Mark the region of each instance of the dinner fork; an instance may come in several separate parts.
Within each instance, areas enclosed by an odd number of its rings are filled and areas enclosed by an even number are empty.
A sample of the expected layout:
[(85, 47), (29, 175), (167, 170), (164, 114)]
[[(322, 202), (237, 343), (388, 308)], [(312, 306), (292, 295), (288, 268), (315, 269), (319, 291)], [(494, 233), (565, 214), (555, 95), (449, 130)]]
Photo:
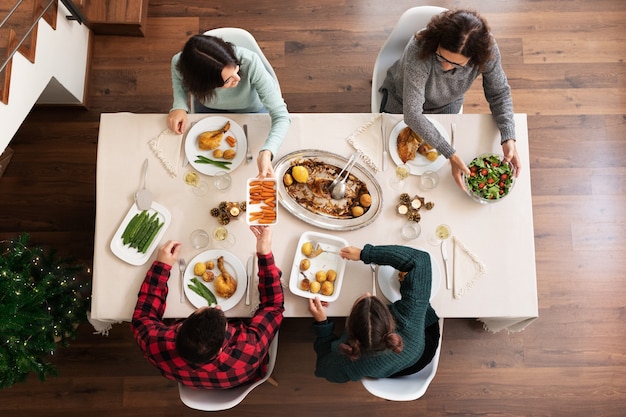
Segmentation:
[(247, 124), (243, 124), (244, 136), (245, 134), (246, 140), (246, 163), (248, 163), (252, 162), (253, 158), (252, 153), (251, 155), (250, 149), (248, 135)]
[(184, 258), (180, 258), (179, 261), (179, 268), (181, 285), (181, 289), (180, 302), (183, 303), (185, 302), (184, 281), (184, 275), (186, 267), (186, 262)]

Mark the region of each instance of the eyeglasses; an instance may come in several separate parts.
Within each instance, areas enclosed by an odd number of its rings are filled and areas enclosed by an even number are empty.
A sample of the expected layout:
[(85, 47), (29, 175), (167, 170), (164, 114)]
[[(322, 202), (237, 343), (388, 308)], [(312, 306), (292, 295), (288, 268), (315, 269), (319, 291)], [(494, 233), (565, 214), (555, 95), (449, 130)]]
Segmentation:
[(440, 63), (446, 63), (450, 64), (453, 68), (457, 69), (461, 69), (465, 68), (465, 67), (469, 61), (469, 59), (462, 65), (451, 61), (447, 59), (441, 55), (436, 51), (435, 50), (434, 54), (437, 59)]
[(238, 74), (240, 67), (241, 66), (237, 65), (233, 74), (225, 80), (223, 85), (225, 86), (231, 83), (236, 75)]

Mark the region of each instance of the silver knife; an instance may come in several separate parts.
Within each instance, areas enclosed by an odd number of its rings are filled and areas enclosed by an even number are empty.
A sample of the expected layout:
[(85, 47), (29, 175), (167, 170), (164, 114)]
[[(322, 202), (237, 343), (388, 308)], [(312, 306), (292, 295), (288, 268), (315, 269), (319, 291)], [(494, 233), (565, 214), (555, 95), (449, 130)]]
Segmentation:
[(441, 251), (444, 262), (445, 271), (446, 277), (446, 286), (447, 290), (452, 288), (451, 275), (452, 271), (450, 270), (449, 259), (447, 249), (446, 240), (443, 240), (441, 244)]
[(246, 298), (245, 302), (247, 306), (251, 304), (250, 293), (250, 289), (252, 282), (252, 277), (254, 264), (254, 260), (255, 256), (254, 255), (249, 257), (247, 264), (247, 283), (246, 294)]
[(381, 130), (383, 142), (382, 164), (382, 172), (386, 171), (387, 157), (387, 140), (385, 132), (385, 126), (384, 121), (381, 116)]

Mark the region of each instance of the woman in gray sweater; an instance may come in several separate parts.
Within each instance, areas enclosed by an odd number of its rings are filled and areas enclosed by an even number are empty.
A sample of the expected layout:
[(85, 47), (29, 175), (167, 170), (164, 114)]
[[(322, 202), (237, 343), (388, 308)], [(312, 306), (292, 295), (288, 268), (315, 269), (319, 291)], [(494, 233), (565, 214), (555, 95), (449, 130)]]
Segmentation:
[(514, 115), (510, 87), (501, 65), (500, 52), (485, 20), (475, 12), (467, 10), (449, 10), (433, 17), (426, 28), (411, 38), (401, 58), (390, 67), (380, 90), (383, 94), (381, 112), (404, 114), (404, 122), (451, 162), (452, 175), (459, 186), (463, 189), (462, 173), (469, 175), (469, 169), (430, 121), (423, 115), (430, 113), (458, 113), (463, 103), (464, 95), (478, 76), (482, 75), (485, 96), (500, 132), (504, 159), (512, 163), (519, 175), (520, 163), (515, 143)]

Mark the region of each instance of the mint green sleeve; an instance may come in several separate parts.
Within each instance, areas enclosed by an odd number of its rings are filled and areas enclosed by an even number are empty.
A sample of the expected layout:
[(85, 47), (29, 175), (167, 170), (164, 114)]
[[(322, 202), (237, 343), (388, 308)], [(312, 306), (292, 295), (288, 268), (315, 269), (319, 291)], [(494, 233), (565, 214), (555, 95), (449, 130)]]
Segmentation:
[(289, 128), (291, 121), (288, 111), (277, 82), (265, 68), (260, 58), (255, 54), (251, 54), (250, 65), (248, 70), (251, 83), (256, 90), (262, 103), (268, 111), (271, 119), (271, 127), (268, 136), (260, 150), (268, 150), (272, 153), (272, 157), (276, 156)]
[(169, 111), (180, 109), (185, 110), (188, 114), (190, 111), (188, 104), (188, 93), (184, 87), (182, 77), (180, 73), (176, 67), (180, 58), (181, 52), (174, 55), (171, 61), (171, 73), (172, 79), (173, 99), (173, 103), (172, 107)]

